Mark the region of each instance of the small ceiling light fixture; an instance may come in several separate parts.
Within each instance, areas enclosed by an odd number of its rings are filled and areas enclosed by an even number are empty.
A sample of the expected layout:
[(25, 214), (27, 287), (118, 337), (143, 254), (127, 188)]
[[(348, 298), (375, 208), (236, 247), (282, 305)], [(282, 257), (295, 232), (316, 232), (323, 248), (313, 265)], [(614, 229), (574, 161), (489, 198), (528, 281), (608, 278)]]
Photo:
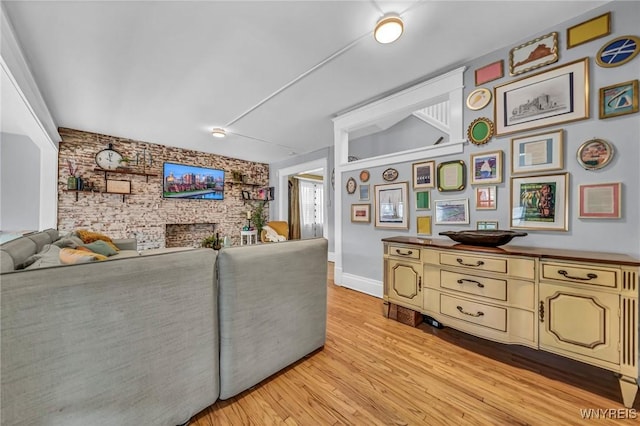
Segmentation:
[(374, 37), (376, 41), (382, 44), (386, 44), (394, 42), (402, 35), (404, 27), (402, 19), (396, 15), (384, 15), (377, 23), (374, 30)]
[(226, 136), (226, 132), (224, 129), (220, 128), (214, 128), (212, 131), (212, 136), (218, 138), (223, 138)]

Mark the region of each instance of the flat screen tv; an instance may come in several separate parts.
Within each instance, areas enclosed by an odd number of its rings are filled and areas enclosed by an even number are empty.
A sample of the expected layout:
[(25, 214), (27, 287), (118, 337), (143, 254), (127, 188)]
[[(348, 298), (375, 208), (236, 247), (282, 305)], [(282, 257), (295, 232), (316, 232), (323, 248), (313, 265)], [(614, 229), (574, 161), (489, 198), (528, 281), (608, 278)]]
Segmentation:
[(216, 200), (223, 200), (224, 196), (224, 170), (187, 165), (165, 162), (163, 166), (163, 198), (172, 199), (193, 199)]

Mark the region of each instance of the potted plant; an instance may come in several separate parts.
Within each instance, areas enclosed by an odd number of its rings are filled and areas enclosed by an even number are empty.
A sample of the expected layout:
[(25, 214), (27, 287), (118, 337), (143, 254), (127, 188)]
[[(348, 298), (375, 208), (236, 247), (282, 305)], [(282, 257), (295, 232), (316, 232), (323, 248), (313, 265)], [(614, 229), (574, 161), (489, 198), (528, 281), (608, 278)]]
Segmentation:
[(209, 248), (211, 248), (215, 250), (219, 250), (221, 247), (220, 241), (217, 234), (215, 235), (211, 235), (207, 237), (202, 240), (202, 247)]
[(261, 203), (256, 206), (252, 214), (251, 220), (256, 228), (259, 236), (266, 222), (265, 214), (264, 209), (264, 205)]

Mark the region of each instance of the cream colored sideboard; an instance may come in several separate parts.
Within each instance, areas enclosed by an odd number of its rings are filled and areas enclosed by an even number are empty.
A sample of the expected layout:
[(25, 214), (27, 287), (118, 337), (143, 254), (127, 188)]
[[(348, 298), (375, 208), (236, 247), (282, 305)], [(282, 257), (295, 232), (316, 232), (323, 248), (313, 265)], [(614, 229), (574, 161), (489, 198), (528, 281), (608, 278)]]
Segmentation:
[(613, 371), (619, 378), (624, 405), (630, 408), (633, 404), (639, 384), (639, 321), (640, 261), (624, 255), (578, 251), (510, 246), (491, 248), (464, 245), (441, 239), (421, 239), (409, 237), (384, 238), (384, 304), (392, 303), (421, 312), (434, 318), (446, 326), (480, 337), (508, 344), (518, 344), (553, 353)]

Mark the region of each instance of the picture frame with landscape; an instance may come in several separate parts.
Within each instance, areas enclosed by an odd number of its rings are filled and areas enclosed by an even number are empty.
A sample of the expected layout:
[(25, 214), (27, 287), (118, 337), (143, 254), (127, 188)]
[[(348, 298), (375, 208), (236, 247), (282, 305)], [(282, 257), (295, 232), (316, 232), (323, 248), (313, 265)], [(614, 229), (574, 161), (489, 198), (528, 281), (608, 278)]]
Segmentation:
[(563, 136), (564, 130), (560, 129), (555, 131), (524, 136), (511, 139), (511, 174), (537, 173), (545, 171), (560, 170), (564, 168), (564, 159), (563, 155), (564, 149)]
[(371, 204), (351, 204), (351, 222), (369, 223), (371, 222), (370, 209)]
[(494, 87), (494, 122), (497, 135), (502, 135), (560, 124), (589, 118), (589, 103), (588, 98), (589, 76), (589, 58), (587, 57), (551, 69), (528, 76)]
[(467, 198), (463, 199), (454, 199), (434, 200), (435, 214), (435, 224), (439, 225), (444, 224), (452, 224), (454, 225), (469, 224), (469, 203)]
[(374, 186), (375, 212), (375, 227), (379, 228), (402, 229), (409, 229), (409, 223), (408, 219), (409, 215), (408, 182), (401, 182), (389, 184), (380, 184)]

